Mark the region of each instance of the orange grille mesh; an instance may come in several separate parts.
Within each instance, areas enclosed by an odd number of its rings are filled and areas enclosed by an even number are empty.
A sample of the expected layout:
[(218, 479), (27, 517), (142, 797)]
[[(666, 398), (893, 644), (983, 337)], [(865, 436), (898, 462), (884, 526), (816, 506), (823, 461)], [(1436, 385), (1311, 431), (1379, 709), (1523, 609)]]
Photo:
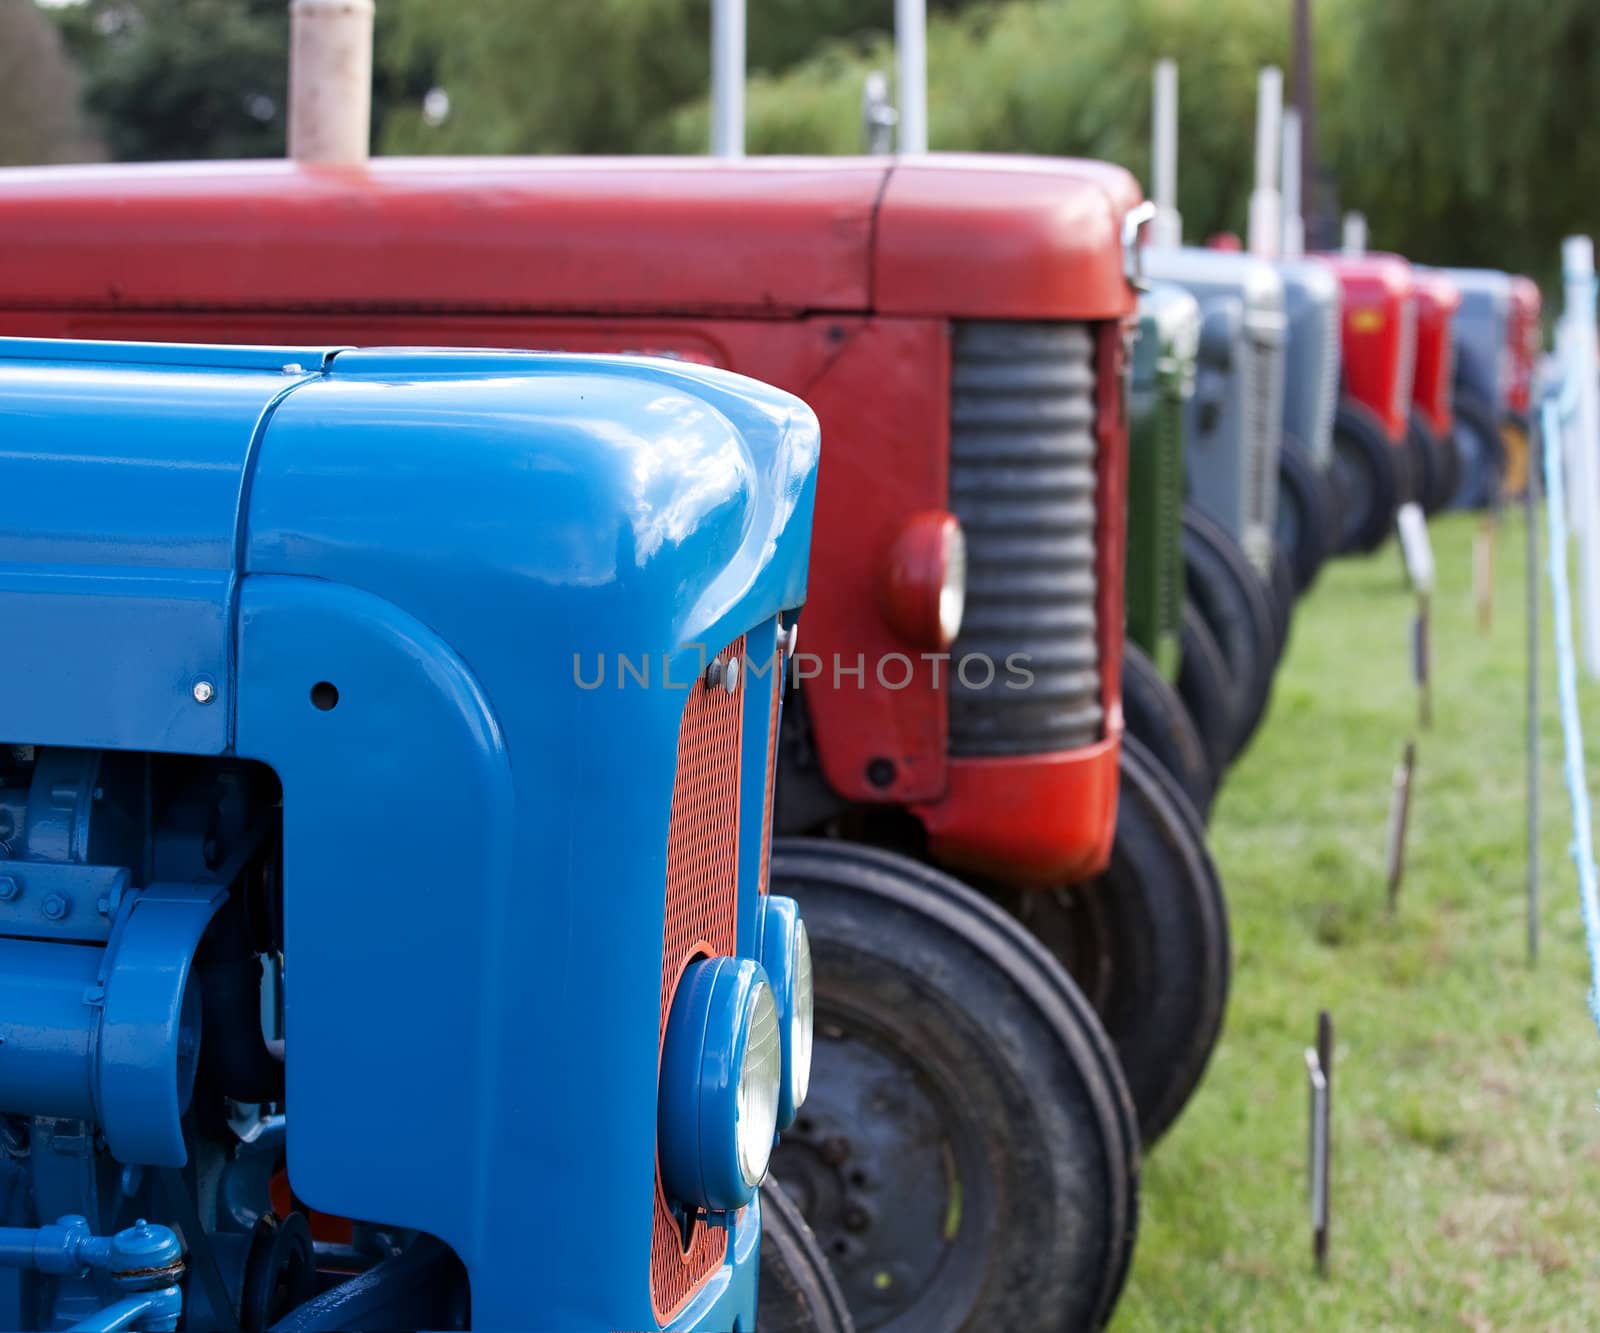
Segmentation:
[(759, 891), (764, 897), (769, 889), (770, 852), (774, 817), (775, 789), (775, 774), (778, 749), (781, 698), (784, 686), (786, 660), (780, 647), (775, 649), (769, 720), (769, 736), (759, 881)]
[[(661, 1033), (665, 1027), (676, 985), (686, 965), (697, 956), (725, 956), (736, 952), (740, 782), (743, 696), (698, 684), (690, 690), (680, 725), (676, 776), (670, 818), (662, 966)], [(728, 1232), (697, 1221), (687, 1251), (657, 1174), (651, 1261), (651, 1299), (659, 1323), (668, 1321), (724, 1262)], [(744, 658), (745, 642), (743, 635), (723, 651)]]

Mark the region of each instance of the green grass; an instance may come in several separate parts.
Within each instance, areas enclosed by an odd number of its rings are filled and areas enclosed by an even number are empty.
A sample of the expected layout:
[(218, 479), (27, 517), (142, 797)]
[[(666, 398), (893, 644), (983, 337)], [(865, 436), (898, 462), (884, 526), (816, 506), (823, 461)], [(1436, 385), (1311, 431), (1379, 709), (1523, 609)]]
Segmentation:
[[(1299, 610), (1268, 722), (1228, 780), (1214, 817), (1213, 846), (1229, 899), (1236, 964), (1226, 1029), (1199, 1095), (1145, 1165), (1141, 1239), (1114, 1333), (1175, 1330), (1580, 1329), (1600, 1325), (1600, 1038), (1585, 1011), (1586, 974), (1556, 717), (1547, 583), (1543, 583), (1543, 958), (1531, 971), (1525, 957), (1525, 527), (1519, 511), (1507, 515), (1496, 536), (1492, 631), (1479, 632), (1471, 593), (1474, 517), (1456, 515), (1433, 525), (1439, 580), (1434, 613), (1435, 722), (1420, 732), (1407, 658), (1411, 608), (1395, 551), (1331, 566)], [(1332, 1259), (1326, 1279), (1312, 1270), (1305, 1171), (1307, 1118), (1303, 1055), (1323, 1006), (1336, 1020)], [(1386, 913), (1384, 844), (1392, 771), (1408, 735), (1419, 748), (1408, 871), (1397, 915)], [(1585, 686), (1591, 771), (1600, 775), (1600, 688)]]

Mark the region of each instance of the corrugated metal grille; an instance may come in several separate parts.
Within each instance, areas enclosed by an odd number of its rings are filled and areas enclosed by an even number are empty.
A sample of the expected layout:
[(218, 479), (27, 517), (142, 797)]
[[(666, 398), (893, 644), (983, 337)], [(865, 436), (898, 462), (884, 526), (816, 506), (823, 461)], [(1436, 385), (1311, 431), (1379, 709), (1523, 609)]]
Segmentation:
[(1270, 402), (1269, 368), (1267, 363), (1268, 349), (1260, 339), (1246, 335), (1242, 364), (1241, 398), (1244, 415), (1244, 517), (1246, 525), (1268, 525), (1267, 490), (1265, 473), (1271, 424), (1268, 414)]
[(1335, 300), (1323, 305), (1321, 309), (1323, 348), (1323, 362), (1314, 438), (1306, 443), (1318, 459), (1331, 459), (1333, 446), (1333, 428), (1340, 390), (1342, 315), (1339, 301)]
[(1158, 529), (1156, 535), (1158, 604), (1161, 630), (1177, 634), (1181, 627), (1184, 590), (1182, 584), (1182, 513), (1184, 482), (1183, 430), (1186, 402), (1175, 386), (1169, 385), (1160, 400), (1157, 411), (1158, 475), (1156, 480)]
[[(967, 601), (962, 633), (954, 648), (949, 692), (950, 752), (961, 757), (1043, 753), (1094, 743), (1104, 724), (1097, 644), (1095, 374), (1093, 333), (1087, 325), (1055, 322), (957, 323), (953, 337), (950, 484), (951, 508), (963, 524), (968, 548)], [(1006, 667), (1011, 655), (1022, 655), (1034, 680), (1020, 689)]]
[(1286, 328), (1281, 313), (1253, 309), (1247, 316), (1241, 389), (1244, 421), (1244, 525), (1242, 545), (1255, 566), (1264, 573), (1270, 566), (1275, 531), (1278, 458), (1283, 406), (1282, 394)]
[[(736, 951), (741, 759), (743, 695), (698, 685), (690, 689), (681, 721), (668, 842), (660, 1022), (663, 1036), (676, 986), (686, 965), (698, 956), (727, 956)], [(651, 1261), (651, 1294), (657, 1317), (664, 1323), (721, 1267), (726, 1253), (727, 1231), (696, 1222), (687, 1250), (657, 1174)], [(724, 650), (743, 658), (745, 642), (743, 635)]]
[(1412, 398), (1417, 352), (1417, 331), (1418, 315), (1416, 297), (1409, 297), (1402, 303), (1399, 334), (1400, 342), (1393, 408), (1395, 421), (1403, 421), (1407, 418)]

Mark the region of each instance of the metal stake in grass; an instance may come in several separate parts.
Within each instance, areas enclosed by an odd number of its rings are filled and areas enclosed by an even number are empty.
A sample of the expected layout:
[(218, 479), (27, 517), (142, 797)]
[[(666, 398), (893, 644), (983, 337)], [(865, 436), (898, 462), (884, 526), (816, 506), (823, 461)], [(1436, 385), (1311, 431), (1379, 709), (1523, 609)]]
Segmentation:
[(1430, 628), (1430, 606), (1435, 577), (1435, 563), (1425, 518), (1418, 504), (1409, 502), (1400, 508), (1397, 519), (1400, 548), (1408, 578), (1418, 598), (1418, 609), (1412, 625), (1412, 661), (1413, 679), (1419, 691), (1420, 725), (1425, 729), (1431, 727)]
[(1331, 1115), (1333, 1060), (1333, 1028), (1330, 1014), (1325, 1010), (1318, 1015), (1316, 1045), (1305, 1050), (1309, 1098), (1308, 1178), (1310, 1197), (1314, 1264), (1319, 1274), (1327, 1276), (1331, 1204)]
[(1408, 740), (1392, 780), (1392, 794), (1388, 830), (1388, 866), (1387, 887), (1388, 909), (1392, 916), (1395, 911), (1404, 874), (1412, 788), (1416, 763), (1416, 745), (1414, 740)]

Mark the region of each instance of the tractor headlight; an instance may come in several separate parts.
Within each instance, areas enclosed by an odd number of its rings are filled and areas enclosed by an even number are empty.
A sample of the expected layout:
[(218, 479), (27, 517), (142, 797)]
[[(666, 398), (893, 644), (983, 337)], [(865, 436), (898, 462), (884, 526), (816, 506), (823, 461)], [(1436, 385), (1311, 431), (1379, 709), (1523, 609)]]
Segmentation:
[(947, 650), (959, 636), (964, 615), (967, 575), (967, 554), (964, 533), (957, 518), (943, 511), (927, 511), (913, 515), (901, 529), (889, 551), (881, 592), (884, 613), (897, 632), (912, 643), (940, 651)]
[(658, 1158), (663, 1182), (669, 1194), (682, 1204), (715, 1212), (732, 1211), (747, 1205), (766, 1176), (776, 1131), (783, 1070), (782, 1036), (777, 1006), (763, 967), (754, 961), (725, 957), (695, 962), (686, 969), (675, 992), (663, 1044), (658, 1101)]
[(782, 1076), (782, 1042), (776, 1005), (770, 986), (759, 982), (749, 993), (745, 1026), (748, 1033), (737, 1091), (736, 1136), (742, 1184), (753, 1193), (766, 1178), (776, 1135)]
[(797, 904), (790, 898), (769, 895), (761, 903), (760, 949), (761, 959), (773, 991), (781, 1031), (782, 1069), (777, 1124), (779, 1132), (790, 1127), (809, 1090), (814, 1028), (814, 983), (809, 938)]

